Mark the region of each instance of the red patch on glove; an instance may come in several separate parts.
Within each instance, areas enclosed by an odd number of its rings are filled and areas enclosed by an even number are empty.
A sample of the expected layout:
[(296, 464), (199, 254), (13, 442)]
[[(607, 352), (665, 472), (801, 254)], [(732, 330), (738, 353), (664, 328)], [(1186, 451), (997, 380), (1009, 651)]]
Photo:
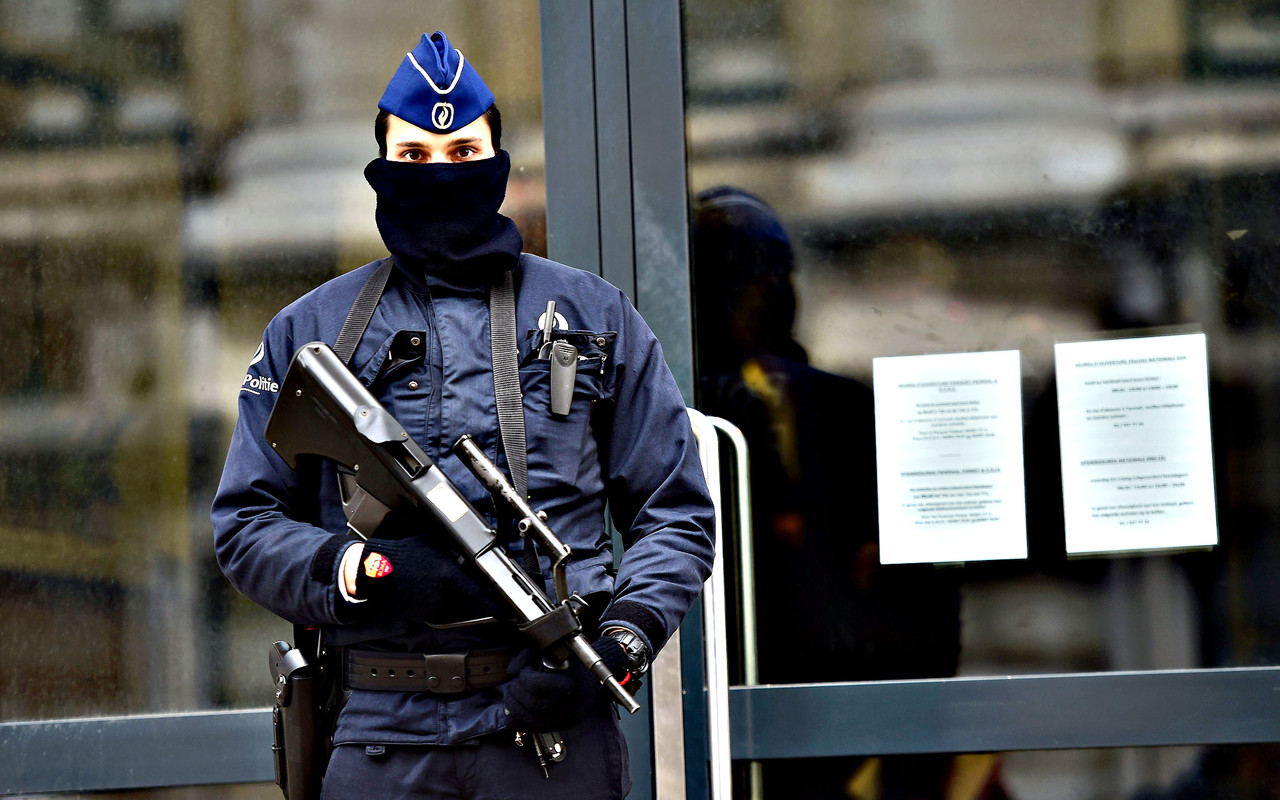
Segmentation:
[(371, 578), (379, 578), (391, 573), (393, 571), (391, 562), (379, 553), (373, 552), (364, 561), (364, 570), (366, 575)]

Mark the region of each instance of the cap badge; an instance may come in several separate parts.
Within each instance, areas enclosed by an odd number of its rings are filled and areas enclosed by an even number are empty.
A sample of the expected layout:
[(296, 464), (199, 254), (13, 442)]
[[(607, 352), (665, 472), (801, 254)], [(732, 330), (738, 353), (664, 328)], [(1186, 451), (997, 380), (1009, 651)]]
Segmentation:
[(454, 119), (454, 107), (451, 103), (445, 102), (439, 102), (434, 105), (431, 116), (432, 122), (438, 129), (445, 130), (449, 128), (452, 124)]

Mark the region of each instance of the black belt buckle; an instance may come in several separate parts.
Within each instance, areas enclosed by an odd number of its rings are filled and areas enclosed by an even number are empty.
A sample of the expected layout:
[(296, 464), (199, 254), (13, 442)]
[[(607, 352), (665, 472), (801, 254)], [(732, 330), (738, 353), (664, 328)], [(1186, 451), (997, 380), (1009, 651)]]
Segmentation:
[(467, 654), (435, 654), (422, 656), (429, 691), (440, 694), (450, 694), (464, 692), (468, 687), (466, 663)]

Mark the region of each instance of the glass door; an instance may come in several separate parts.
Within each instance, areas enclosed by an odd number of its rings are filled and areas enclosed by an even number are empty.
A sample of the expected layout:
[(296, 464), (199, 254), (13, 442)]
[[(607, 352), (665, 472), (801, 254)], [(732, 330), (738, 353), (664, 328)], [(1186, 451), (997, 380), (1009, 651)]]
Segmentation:
[(682, 6), (697, 408), (735, 423), (750, 442), (753, 541), (723, 554), (734, 564), (747, 546), (754, 571), (737, 576), (731, 730), (738, 796), (884, 798), (1271, 797), (1277, 791), (1280, 604), (1268, 578), (1278, 566), (1280, 420), (1272, 401), (1280, 375), (1280, 295), (1276, 280), (1280, 46), (1268, 33), (1276, 11), (1266, 4), (1212, 1), (853, 3), (801, 0), (687, 0)]

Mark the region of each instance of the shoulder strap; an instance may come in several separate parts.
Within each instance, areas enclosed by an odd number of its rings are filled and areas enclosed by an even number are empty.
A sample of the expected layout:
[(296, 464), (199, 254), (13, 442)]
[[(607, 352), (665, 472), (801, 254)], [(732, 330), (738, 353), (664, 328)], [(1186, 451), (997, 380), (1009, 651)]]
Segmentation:
[[(505, 271), (501, 282), (492, 283), (489, 296), (492, 360), (495, 395), (503, 447), (512, 481), (518, 493), (523, 497), (528, 497), (527, 476), (527, 444), (519, 370), (513, 275), (512, 271)], [(526, 572), (539, 586), (544, 583), (533, 536), (525, 535), (522, 562)]]
[(518, 352), (513, 278), (512, 271), (503, 272), (503, 279), (491, 286), (489, 300), (493, 374), (496, 402), (502, 441), (513, 483), (521, 496), (527, 496), (527, 446), (521, 387), (519, 377)]
[(370, 321), (387, 283), (393, 266), (393, 261), (391, 256), (383, 259), (361, 289), (352, 306), (334, 345), (334, 352), (345, 365), (349, 363)]

